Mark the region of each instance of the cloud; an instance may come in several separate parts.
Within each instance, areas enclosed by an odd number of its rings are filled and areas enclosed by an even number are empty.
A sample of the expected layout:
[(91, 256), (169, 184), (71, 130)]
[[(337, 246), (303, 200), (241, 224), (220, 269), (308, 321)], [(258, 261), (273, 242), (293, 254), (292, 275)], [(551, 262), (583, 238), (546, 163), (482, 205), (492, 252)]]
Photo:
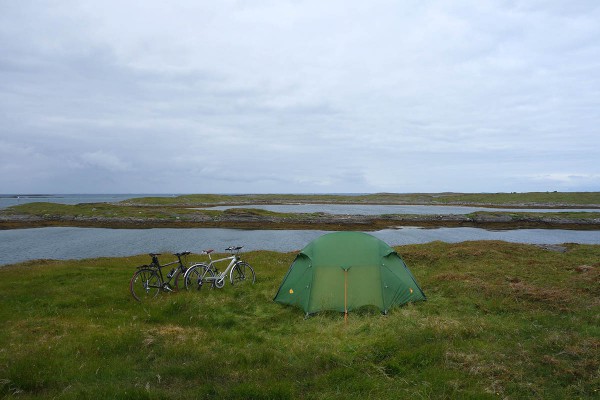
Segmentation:
[[(289, 191), (495, 191), (499, 185), (513, 192), (555, 185), (558, 180), (530, 178), (547, 174), (600, 175), (596, 156), (600, 141), (598, 103), (600, 96), (600, 9), (594, 1), (560, 2), (452, 2), (264, 1), (248, 3), (191, 1), (107, 2), (84, 1), (3, 3), (0, 7), (0, 141), (37, 154), (26, 162), (16, 157), (0, 159), (0, 170), (22, 167), (33, 175), (54, 176), (47, 185), (64, 192), (80, 181), (104, 181), (103, 191), (120, 191), (130, 185), (138, 191), (248, 191), (252, 192)], [(569, 187), (599, 188), (595, 179), (572, 179)], [(0, 187), (15, 191), (14, 182), (0, 176)], [(57, 156), (71, 164), (69, 169), (47, 160)], [(39, 181), (32, 178), (29, 191), (35, 191)]]
[(526, 177), (532, 180), (556, 186), (562, 189), (571, 190), (575, 188), (591, 190), (598, 190), (596, 188), (600, 186), (600, 174), (578, 173), (567, 173), (562, 172), (556, 173), (535, 174)]
[(121, 160), (113, 154), (107, 153), (101, 150), (98, 151), (83, 153), (80, 158), (84, 163), (93, 167), (97, 167), (109, 170), (109, 171), (116, 172), (125, 171), (129, 169), (129, 164)]

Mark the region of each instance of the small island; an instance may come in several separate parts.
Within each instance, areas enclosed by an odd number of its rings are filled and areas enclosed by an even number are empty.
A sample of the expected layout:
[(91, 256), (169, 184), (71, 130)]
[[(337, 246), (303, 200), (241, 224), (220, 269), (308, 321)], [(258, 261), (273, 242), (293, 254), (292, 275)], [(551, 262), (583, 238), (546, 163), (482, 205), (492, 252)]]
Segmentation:
[[(369, 231), (404, 226), (433, 227), (453, 227), (464, 226), (495, 229), (542, 228), (581, 229), (600, 230), (600, 192), (537, 192), (533, 193), (443, 193), (428, 194), (422, 193), (402, 194), (386, 193), (355, 195), (303, 195), (265, 194), (219, 195), (204, 194), (169, 197), (149, 197), (137, 198), (115, 203), (84, 203), (73, 205), (44, 202), (33, 202), (10, 207), (0, 210), (0, 229), (19, 229), (32, 227), (63, 226), (117, 228), (211, 228), (357, 230)], [(286, 204), (336, 204), (391, 205), (467, 206), (487, 208), (504, 208), (512, 211), (479, 211), (468, 214), (393, 214), (371, 215), (312, 213), (283, 213), (251, 208), (255, 205), (282, 205)], [(230, 208), (215, 210), (217, 206)], [(597, 210), (583, 212), (578, 209)], [(535, 209), (546, 209), (536, 213)]]

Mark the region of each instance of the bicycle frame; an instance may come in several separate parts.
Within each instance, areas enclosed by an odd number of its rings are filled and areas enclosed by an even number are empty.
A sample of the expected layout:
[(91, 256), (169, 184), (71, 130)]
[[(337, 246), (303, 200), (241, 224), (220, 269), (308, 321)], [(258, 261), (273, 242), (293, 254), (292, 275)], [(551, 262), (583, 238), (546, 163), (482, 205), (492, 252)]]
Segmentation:
[[(255, 273), (252, 267), (240, 257), (239, 252), (244, 246), (231, 246), (225, 249), (230, 252), (230, 256), (213, 260), (211, 254), (214, 250), (205, 250), (200, 254), (208, 255), (209, 262), (202, 262), (192, 265), (188, 270), (184, 276), (184, 282), (187, 290), (200, 290), (204, 283), (210, 282), (212, 287), (223, 288), (228, 275), (232, 285), (239, 285), (249, 277), (248, 282), (254, 284), (256, 277)], [(219, 272), (215, 264), (228, 261), (229, 262), (223, 272)]]
[(175, 277), (175, 273), (169, 277), (167, 273), (167, 276), (168, 280), (165, 280), (163, 275), (162, 268), (177, 264), (178, 264), (178, 268), (181, 268), (184, 264), (179, 260), (160, 265), (161, 264), (154, 264), (157, 268), (160, 278), (163, 283), (163, 287), (164, 289), (169, 291), (173, 291), (170, 285), (171, 280)]
[(230, 271), (233, 267), (239, 260), (238, 255), (232, 255), (228, 257), (220, 258), (222, 259), (212, 260), (209, 255), (208, 253), (210, 261), (207, 268), (211, 268), (214, 272), (218, 272), (218, 271), (215, 265), (220, 262), (228, 260), (231, 260), (228, 265), (223, 272), (220, 273), (213, 277), (207, 277), (205, 278), (207, 282), (213, 282), (217, 288), (221, 288), (224, 286), (225, 278)]
[[(180, 259), (190, 253), (187, 252), (183, 253), (178, 253), (174, 255), (178, 258), (176, 261), (169, 262), (161, 265), (158, 259), (158, 254), (152, 254), (152, 261), (149, 267), (156, 268), (163, 286), (159, 288), (166, 291), (174, 292), (170, 284), (173, 279), (177, 274), (173, 273), (170, 277), (167, 273), (167, 280), (165, 280), (163, 275), (162, 268), (171, 266), (177, 264), (175, 270), (180, 269), (183, 274), (186, 270), (184, 262)], [(153, 287), (151, 284), (149, 287)]]

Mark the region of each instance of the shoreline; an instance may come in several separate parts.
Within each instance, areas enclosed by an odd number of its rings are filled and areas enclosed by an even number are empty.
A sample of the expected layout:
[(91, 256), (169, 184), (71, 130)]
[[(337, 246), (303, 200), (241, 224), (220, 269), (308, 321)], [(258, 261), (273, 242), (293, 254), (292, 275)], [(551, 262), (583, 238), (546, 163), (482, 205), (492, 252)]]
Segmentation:
[(372, 216), (358, 215), (309, 214), (305, 215), (297, 214), (277, 216), (276, 214), (262, 215), (250, 212), (224, 213), (214, 216), (207, 216), (176, 219), (120, 217), (116, 218), (104, 217), (52, 216), (15, 215), (0, 216), (0, 230), (52, 227), (77, 227), (117, 229), (188, 228), (222, 228), (264, 230), (323, 230), (328, 231), (351, 230), (372, 231), (397, 228), (403, 226), (411, 226), (427, 228), (456, 227), (468, 227), (505, 230), (516, 229), (559, 229), (582, 230), (600, 230), (600, 219), (582, 219), (502, 214), (496, 215), (483, 214), (473, 215), (379, 215)]
[[(0, 230), (63, 226), (122, 229), (179, 228), (229, 228), (263, 230), (352, 230), (371, 231), (408, 226), (429, 228), (450, 227), (471, 227), (502, 230), (532, 228), (549, 229), (600, 230), (600, 192), (578, 193), (557, 192), (531, 193), (464, 194), (450, 193), (426, 194), (402, 194), (382, 193), (363, 195), (215, 195), (208, 194), (186, 195), (174, 197), (140, 197), (113, 203), (108, 202), (69, 204), (46, 202), (32, 202), (0, 209)], [(371, 215), (349, 214), (331, 214), (324, 212), (276, 212), (251, 207), (255, 205), (279, 205), (284, 204), (373, 205), (406, 205), (477, 207), (487, 209), (466, 214), (389, 214)], [(215, 211), (215, 207), (237, 207)], [(556, 210), (547, 212), (539, 212), (535, 209)], [(500, 207), (507, 210), (492, 210)]]

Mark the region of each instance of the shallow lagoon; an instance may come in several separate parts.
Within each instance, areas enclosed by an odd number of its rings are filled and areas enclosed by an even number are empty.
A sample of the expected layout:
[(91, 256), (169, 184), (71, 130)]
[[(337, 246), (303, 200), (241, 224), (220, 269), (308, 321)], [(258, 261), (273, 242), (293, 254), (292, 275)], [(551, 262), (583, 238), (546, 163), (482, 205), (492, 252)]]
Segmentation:
[(330, 214), (345, 215), (372, 215), (395, 214), (438, 215), (447, 215), (456, 214), (463, 215), (479, 211), (500, 212), (600, 212), (600, 209), (553, 209), (549, 208), (537, 209), (494, 208), (465, 206), (447, 206), (425, 205), (384, 205), (350, 204), (284, 204), (280, 205), (255, 205), (233, 206), (221, 206), (199, 209), (222, 210), (237, 208), (253, 208), (283, 213), (316, 213), (321, 212)]
[[(302, 248), (313, 239), (328, 232), (317, 230), (251, 230), (206, 228), (188, 229), (116, 229), (61, 227), (18, 229), (0, 231), (0, 265), (8, 264), (35, 259), (75, 259), (126, 256), (154, 252), (170, 253), (188, 250), (197, 253), (209, 247), (219, 251), (230, 245), (243, 245), (245, 251), (258, 250), (270, 250), (283, 252), (296, 251)], [(440, 228), (430, 229), (411, 227), (404, 227), (396, 229), (387, 229), (369, 233), (383, 240), (391, 246), (409, 244), (427, 243), (438, 240), (452, 243), (475, 240), (499, 240), (519, 243), (544, 244), (579, 243), (584, 244), (600, 244), (600, 231), (588, 231), (545, 229), (523, 229), (494, 231), (477, 228)]]
[[(220, 206), (201, 209), (224, 210), (234, 208), (253, 208), (285, 213), (313, 213), (322, 212), (331, 214), (354, 215), (408, 214), (431, 215), (466, 214), (478, 211), (534, 212), (554, 212), (567, 211), (598, 212), (600, 209), (530, 209), (494, 208), (465, 206), (421, 205), (387, 205), (365, 204), (280, 204), (276, 205), (254, 205), (232, 206)], [(175, 197), (175, 194), (55, 194), (51, 195), (0, 195), (0, 209), (16, 205), (34, 202), (48, 202), (72, 205), (82, 203), (115, 203), (133, 198), (152, 196), (153, 197)]]

